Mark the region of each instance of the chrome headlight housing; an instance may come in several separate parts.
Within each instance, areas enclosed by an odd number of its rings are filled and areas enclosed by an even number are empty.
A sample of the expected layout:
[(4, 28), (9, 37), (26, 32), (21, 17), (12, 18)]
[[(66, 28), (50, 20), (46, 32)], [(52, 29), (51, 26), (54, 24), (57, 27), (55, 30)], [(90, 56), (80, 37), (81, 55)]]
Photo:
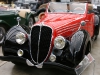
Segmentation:
[(63, 49), (64, 48), (66, 43), (66, 39), (62, 36), (59, 36), (55, 38), (54, 43), (54, 47), (58, 49)]
[(26, 40), (26, 34), (25, 34), (22, 32), (18, 32), (16, 35), (16, 42), (21, 45), (22, 44), (24, 44)]

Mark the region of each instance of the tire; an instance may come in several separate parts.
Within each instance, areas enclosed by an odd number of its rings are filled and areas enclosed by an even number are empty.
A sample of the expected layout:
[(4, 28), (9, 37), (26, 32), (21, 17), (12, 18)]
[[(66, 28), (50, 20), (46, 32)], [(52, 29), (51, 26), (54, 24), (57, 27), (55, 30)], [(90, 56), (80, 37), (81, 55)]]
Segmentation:
[(94, 41), (97, 40), (98, 34), (99, 36), (99, 28), (100, 20), (98, 16), (99, 15), (95, 15), (95, 21), (94, 22), (95, 26), (94, 37)]
[(98, 35), (95, 35), (94, 37), (94, 41), (96, 41), (98, 37)]
[(34, 23), (34, 21), (32, 17), (30, 17), (29, 20), (28, 26), (31, 28)]
[(91, 45), (89, 41), (86, 47), (85, 55), (87, 55), (90, 51), (91, 53)]
[(4, 27), (0, 26), (0, 44), (1, 46), (4, 40), (4, 37), (6, 33), (6, 31)]
[[(94, 37), (94, 41), (96, 41), (98, 37), (98, 34), (95, 34)], [(95, 30), (99, 33), (99, 29)]]

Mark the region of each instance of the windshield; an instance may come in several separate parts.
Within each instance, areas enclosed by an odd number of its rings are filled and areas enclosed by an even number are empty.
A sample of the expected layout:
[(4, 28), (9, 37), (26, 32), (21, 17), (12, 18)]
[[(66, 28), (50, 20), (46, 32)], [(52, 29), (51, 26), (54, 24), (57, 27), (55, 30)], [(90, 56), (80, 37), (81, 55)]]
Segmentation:
[(92, 4), (99, 5), (100, 5), (100, 0), (92, 0)]
[(25, 0), (25, 3), (29, 3), (30, 1), (29, 0)]
[(18, 0), (18, 2), (23, 2), (23, 0)]
[(86, 3), (79, 3), (73, 2), (69, 4), (67, 3), (55, 2), (51, 2), (49, 6), (49, 10), (48, 11), (52, 13), (63, 13), (61, 12), (67, 13), (65, 12), (70, 13), (78, 13), (82, 14), (85, 13), (86, 7)]

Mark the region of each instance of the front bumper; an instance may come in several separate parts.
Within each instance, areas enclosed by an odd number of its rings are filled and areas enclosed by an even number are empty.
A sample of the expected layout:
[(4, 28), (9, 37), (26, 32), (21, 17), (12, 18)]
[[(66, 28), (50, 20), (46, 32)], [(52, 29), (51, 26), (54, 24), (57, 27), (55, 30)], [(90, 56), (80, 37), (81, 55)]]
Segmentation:
[(34, 65), (31, 61), (25, 58), (16, 56), (0, 56), (0, 60), (7, 61), (18, 61), (16, 62), (27, 64), (29, 66), (34, 66), (38, 68), (42, 68), (46, 67), (53, 68), (58, 68), (67, 72), (67, 74), (72, 75), (76, 75), (76, 73), (74, 69), (75, 68), (71, 68), (62, 64), (50, 62), (45, 62), (38, 65)]
[(17, 61), (18, 62), (27, 64), (29, 66), (34, 66), (38, 68), (49, 67), (50, 68), (54, 67), (52, 68), (58, 68), (62, 70), (67, 71), (65, 72), (69, 75), (80, 75), (91, 63), (95, 61), (93, 57), (92, 58), (91, 54), (88, 54), (88, 55), (84, 57), (84, 58), (79, 64), (79, 65), (74, 68), (72, 68), (62, 64), (53, 62), (47, 62), (41, 63), (37, 65), (33, 64), (32, 61), (29, 60), (25, 58), (16, 56), (0, 56), (0, 60), (9, 61)]

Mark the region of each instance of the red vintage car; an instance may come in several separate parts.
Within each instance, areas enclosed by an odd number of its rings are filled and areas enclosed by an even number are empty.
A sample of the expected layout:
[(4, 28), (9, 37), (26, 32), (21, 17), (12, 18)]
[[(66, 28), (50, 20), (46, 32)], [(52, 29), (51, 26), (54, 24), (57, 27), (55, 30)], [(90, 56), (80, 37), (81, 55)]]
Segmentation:
[(39, 16), (39, 21), (33, 25), (31, 29), (28, 28), (24, 26), (18, 25), (11, 28), (6, 35), (5, 38), (2, 48), (2, 49), (4, 56), (0, 56), (0, 58), (1, 60), (10, 61), (14, 63), (15, 64), (20, 64), (24, 63), (30, 66), (34, 66), (38, 68), (41, 68), (47, 65), (48, 66), (57, 66), (61, 68), (66, 69), (66, 72), (73, 74), (77, 74), (76, 69), (74, 68), (79, 68), (80, 66), (79, 64), (83, 61), (85, 61), (84, 65), (85, 64), (86, 64), (88, 58), (86, 57), (91, 50), (92, 42), (94, 39), (95, 41), (99, 33), (99, 20), (98, 16), (94, 14), (92, 10), (92, 6), (87, 4), (88, 3), (74, 3), (76, 2), (69, 3), (53, 2), (49, 2), (47, 6), (46, 11), (45, 13), (41, 13)]

